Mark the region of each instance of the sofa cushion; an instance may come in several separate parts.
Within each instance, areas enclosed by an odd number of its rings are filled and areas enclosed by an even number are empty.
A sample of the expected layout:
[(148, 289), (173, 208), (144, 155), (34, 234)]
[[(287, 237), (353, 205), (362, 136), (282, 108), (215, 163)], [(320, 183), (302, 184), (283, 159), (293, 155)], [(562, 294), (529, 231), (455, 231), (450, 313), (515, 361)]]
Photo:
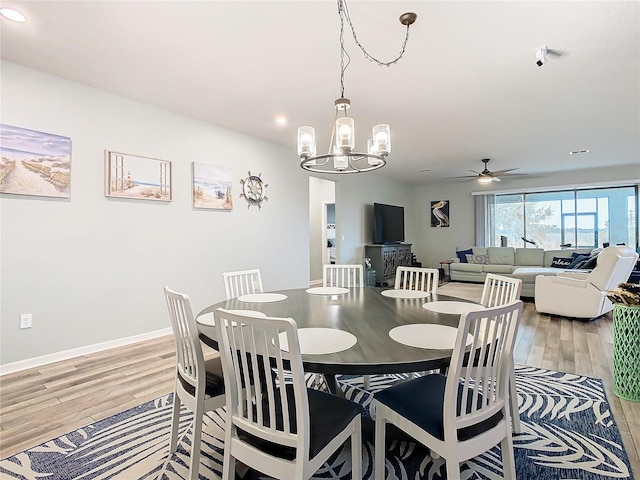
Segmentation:
[(466, 257), (466, 255), (471, 254), (473, 254), (473, 251), (471, 248), (464, 250), (459, 250), (455, 253), (461, 263), (468, 263)]
[(483, 265), (479, 264), (459, 263), (453, 263), (449, 266), (451, 271), (468, 272), (483, 273)]
[[(489, 264), (496, 265), (514, 265), (515, 261), (515, 251), (513, 247), (488, 247)], [(475, 250), (474, 248), (474, 253), (476, 253)]]
[(509, 265), (494, 265), (488, 264), (490, 265), (484, 265), (483, 267), (483, 271), (484, 273), (507, 274), (511, 274), (514, 268), (513, 266)]
[(539, 275), (555, 275), (559, 273), (559, 269), (550, 267), (517, 267), (513, 270), (512, 275), (513, 277), (521, 279), (525, 283), (531, 283), (535, 282), (535, 277)]
[(515, 266), (543, 266), (544, 262), (544, 249), (534, 248), (516, 248), (515, 253)]
[(488, 255), (488, 248), (484, 247), (472, 247), (473, 253), (473, 254), (478, 255)]
[(467, 263), (474, 264), (480, 264), (485, 265), (489, 263), (489, 260), (488, 255), (467, 254), (466, 257)]

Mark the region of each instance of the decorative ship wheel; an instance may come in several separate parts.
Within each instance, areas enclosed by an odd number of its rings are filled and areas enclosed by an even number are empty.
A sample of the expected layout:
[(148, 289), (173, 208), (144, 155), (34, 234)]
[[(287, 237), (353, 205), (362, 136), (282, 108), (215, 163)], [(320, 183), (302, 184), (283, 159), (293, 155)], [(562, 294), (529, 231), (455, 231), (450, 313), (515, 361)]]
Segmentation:
[(248, 173), (248, 177), (240, 180), (242, 185), (243, 193), (240, 194), (240, 197), (244, 197), (248, 204), (248, 208), (255, 204), (260, 209), (263, 201), (269, 199), (265, 194), (265, 190), (267, 186), (260, 177), (261, 174), (257, 175), (252, 175), (250, 171)]

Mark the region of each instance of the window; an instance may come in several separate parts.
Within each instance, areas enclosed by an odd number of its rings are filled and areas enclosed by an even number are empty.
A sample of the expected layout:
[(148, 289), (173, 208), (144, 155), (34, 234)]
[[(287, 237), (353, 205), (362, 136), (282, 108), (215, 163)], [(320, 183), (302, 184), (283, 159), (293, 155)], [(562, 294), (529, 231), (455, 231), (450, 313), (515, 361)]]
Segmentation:
[(637, 186), (581, 189), (547, 192), (496, 194), (484, 196), (485, 221), (485, 245), (490, 246), (504, 245), (504, 236), (508, 246), (556, 249), (563, 247), (584, 248), (596, 248), (608, 244), (625, 244), (637, 248), (637, 215), (638, 195)]

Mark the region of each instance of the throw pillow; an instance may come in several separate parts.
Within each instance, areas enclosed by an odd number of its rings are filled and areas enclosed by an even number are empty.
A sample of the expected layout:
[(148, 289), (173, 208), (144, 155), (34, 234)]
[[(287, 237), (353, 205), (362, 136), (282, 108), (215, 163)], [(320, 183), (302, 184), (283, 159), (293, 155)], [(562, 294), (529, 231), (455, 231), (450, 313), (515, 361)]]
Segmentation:
[(587, 257), (587, 258), (580, 260), (572, 267), (573, 269), (582, 270), (587, 268), (585, 267), (591, 260), (591, 259)]
[(592, 256), (580, 267), (583, 269), (591, 270), (595, 268), (597, 264), (597, 260), (598, 256), (596, 255), (597, 256)]
[(471, 249), (467, 249), (469, 250), (465, 250), (457, 251), (456, 254), (459, 259), (461, 263), (468, 263), (467, 260), (466, 256), (470, 254), (472, 255), (473, 254), (473, 250)]
[(489, 264), (489, 262), (488, 255), (481, 255), (467, 254), (466, 257), (467, 263), (474, 264)]
[(579, 255), (575, 257), (575, 259), (565, 268), (572, 269), (578, 268), (577, 265), (589, 259), (589, 255)]
[(550, 266), (552, 267), (559, 268), (569, 268), (569, 265), (573, 262), (572, 258), (568, 257), (553, 257), (553, 258), (552, 262)]

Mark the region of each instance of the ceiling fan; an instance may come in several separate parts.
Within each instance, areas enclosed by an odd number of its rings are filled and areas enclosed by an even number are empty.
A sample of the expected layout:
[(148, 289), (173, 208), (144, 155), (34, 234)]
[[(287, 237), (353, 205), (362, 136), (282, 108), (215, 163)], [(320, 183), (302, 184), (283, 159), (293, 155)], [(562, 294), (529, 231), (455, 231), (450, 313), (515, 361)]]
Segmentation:
[(447, 177), (451, 179), (466, 178), (470, 179), (466, 181), (470, 181), (476, 178), (480, 183), (487, 184), (493, 182), (501, 182), (501, 177), (508, 176), (522, 176), (528, 174), (518, 174), (508, 173), (518, 169), (516, 168), (508, 169), (493, 171), (493, 172), (489, 170), (487, 165), (490, 160), (489, 158), (480, 160), (484, 163), (484, 169), (480, 172), (473, 170), (468, 170), (476, 174), (474, 175), (459, 176), (453, 177)]

